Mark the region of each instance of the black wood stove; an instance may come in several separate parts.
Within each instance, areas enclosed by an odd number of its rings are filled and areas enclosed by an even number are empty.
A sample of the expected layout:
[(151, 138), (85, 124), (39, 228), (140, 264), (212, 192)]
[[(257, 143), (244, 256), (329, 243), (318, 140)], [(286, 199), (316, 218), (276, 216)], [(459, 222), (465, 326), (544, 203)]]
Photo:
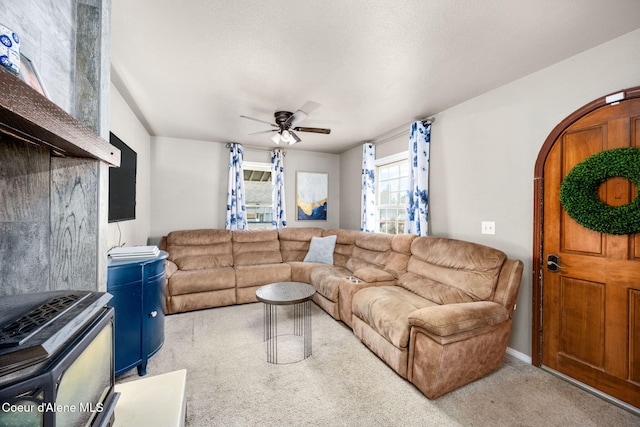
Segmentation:
[(118, 395), (114, 391), (113, 308), (106, 307), (111, 297), (109, 293), (81, 291), (56, 291), (0, 297), (0, 426), (105, 426), (111, 424)]

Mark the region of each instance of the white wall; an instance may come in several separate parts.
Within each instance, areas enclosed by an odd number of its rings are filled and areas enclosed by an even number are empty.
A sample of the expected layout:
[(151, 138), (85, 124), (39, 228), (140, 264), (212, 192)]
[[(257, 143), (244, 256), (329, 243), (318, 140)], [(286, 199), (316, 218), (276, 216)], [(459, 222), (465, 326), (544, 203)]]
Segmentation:
[(362, 181), (361, 173), (362, 169), (362, 155), (363, 147), (360, 145), (341, 154), (341, 159), (340, 163), (341, 169), (341, 188), (342, 194), (340, 206), (340, 228), (355, 230), (360, 230), (361, 224), (361, 203)]
[(173, 230), (208, 228), (224, 228), (229, 154), (223, 143), (160, 137), (152, 137), (152, 168), (151, 175), (153, 183), (151, 190), (152, 212), (150, 238), (156, 244), (162, 236)]
[[(157, 243), (162, 236), (174, 230), (204, 228), (224, 228), (225, 224), (229, 153), (224, 143), (159, 137), (152, 137), (152, 185), (151, 189), (152, 213), (150, 239), (153, 244)], [(340, 210), (340, 156), (335, 154), (285, 150), (285, 199), (288, 227), (320, 226), (328, 228), (339, 226)], [(328, 220), (320, 222), (297, 221), (295, 214), (295, 181), (296, 171), (328, 172), (329, 176), (329, 189)], [(244, 161), (270, 163), (269, 151), (253, 149), (245, 147)]]
[[(432, 128), (430, 189), (431, 231), (433, 235), (469, 240), (501, 249), (511, 257), (523, 260), (525, 267), (516, 311), (514, 315), (514, 328), (509, 346), (522, 353), (531, 356), (533, 193), (533, 170), (539, 150), (552, 129), (571, 113), (592, 100), (620, 90), (640, 85), (640, 29), (626, 35), (437, 114)], [(355, 154), (359, 147), (342, 154), (342, 180), (359, 180), (361, 156)], [(342, 199), (341, 224), (352, 224), (359, 209), (358, 200), (345, 194)], [(394, 140), (377, 147), (378, 156), (406, 150), (406, 144)], [(481, 235), (480, 224), (484, 220), (496, 221), (496, 236)]]
[(150, 192), (151, 182), (150, 173), (151, 169), (150, 144), (150, 137), (146, 130), (113, 84), (110, 85), (110, 130), (137, 153), (136, 196), (136, 220), (108, 224), (107, 237), (108, 248), (121, 245), (131, 246), (136, 245), (146, 245), (150, 229), (151, 196)]

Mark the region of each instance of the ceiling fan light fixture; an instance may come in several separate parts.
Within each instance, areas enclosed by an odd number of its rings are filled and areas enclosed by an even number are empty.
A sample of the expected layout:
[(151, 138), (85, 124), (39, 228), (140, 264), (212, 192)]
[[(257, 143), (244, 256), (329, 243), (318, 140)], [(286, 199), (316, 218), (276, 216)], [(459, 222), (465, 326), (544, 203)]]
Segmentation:
[(281, 133), (281, 141), (285, 143), (290, 143), (295, 140), (292, 136), (288, 130), (283, 130)]
[(281, 137), (279, 133), (276, 133), (271, 139), (275, 144), (279, 144), (280, 142)]

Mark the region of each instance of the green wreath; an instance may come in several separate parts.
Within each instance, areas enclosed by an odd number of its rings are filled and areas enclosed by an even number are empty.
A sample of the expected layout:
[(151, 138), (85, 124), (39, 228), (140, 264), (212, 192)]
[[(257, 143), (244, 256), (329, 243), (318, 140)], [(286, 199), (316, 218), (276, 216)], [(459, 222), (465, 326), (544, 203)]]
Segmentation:
[[(640, 148), (618, 148), (597, 153), (589, 157), (571, 169), (562, 182), (560, 190), (560, 202), (570, 217), (586, 228), (604, 233), (620, 235), (640, 232)], [(638, 186), (638, 191), (634, 199), (628, 204), (614, 207), (601, 201), (598, 195), (598, 190), (601, 184), (614, 177), (619, 177), (627, 179)]]

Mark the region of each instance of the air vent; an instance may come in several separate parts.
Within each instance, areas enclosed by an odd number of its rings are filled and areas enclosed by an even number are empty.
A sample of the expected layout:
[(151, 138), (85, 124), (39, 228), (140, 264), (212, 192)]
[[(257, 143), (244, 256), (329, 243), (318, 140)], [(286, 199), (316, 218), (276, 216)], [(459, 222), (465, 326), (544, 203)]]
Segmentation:
[(21, 317), (4, 326), (0, 330), (0, 348), (14, 347), (22, 344), (57, 318), (87, 296), (87, 294), (83, 295), (68, 294), (63, 296), (55, 297), (32, 310)]

